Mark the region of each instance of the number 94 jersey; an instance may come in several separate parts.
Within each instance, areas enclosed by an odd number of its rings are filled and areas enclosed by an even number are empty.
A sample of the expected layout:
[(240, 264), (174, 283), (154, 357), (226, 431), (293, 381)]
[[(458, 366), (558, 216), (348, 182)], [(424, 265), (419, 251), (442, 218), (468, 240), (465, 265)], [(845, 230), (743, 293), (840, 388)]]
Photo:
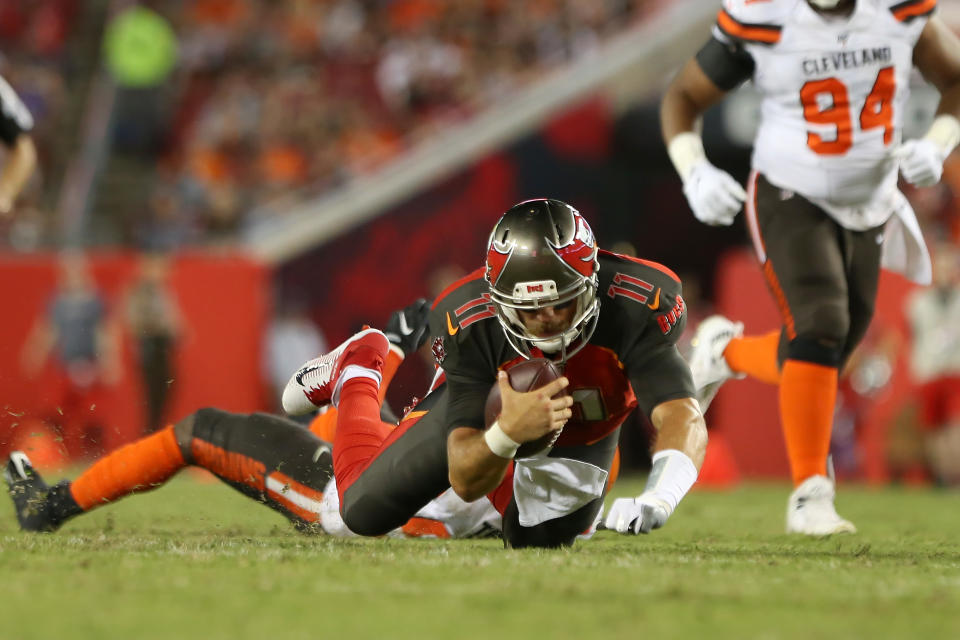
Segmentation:
[(889, 153), (900, 141), (905, 105), (908, 95), (914, 45), (937, 4), (936, 0), (858, 0), (851, 16), (827, 18), (813, 10), (806, 0), (725, 0), (714, 28), (714, 37), (727, 45), (741, 48), (754, 60), (753, 82), (762, 94), (762, 117), (753, 154), (753, 168), (764, 174), (771, 183), (800, 194), (833, 212), (836, 207), (859, 208), (859, 228), (883, 223), (890, 213), (889, 199), (896, 190), (897, 165)]

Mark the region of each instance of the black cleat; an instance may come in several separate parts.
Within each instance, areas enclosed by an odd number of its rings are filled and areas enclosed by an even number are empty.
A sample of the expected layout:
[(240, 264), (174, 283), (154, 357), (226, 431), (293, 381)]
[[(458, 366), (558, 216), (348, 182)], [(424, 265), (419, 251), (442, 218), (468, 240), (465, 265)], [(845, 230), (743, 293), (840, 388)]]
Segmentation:
[(429, 336), (428, 318), (431, 307), (431, 301), (421, 298), (410, 305), (401, 310), (393, 312), (383, 332), (391, 344), (402, 350), (405, 356), (417, 350), (425, 343)]
[(25, 531), (48, 532), (56, 530), (60, 523), (52, 518), (49, 498), (50, 488), (32, 466), (26, 454), (20, 451), (14, 451), (10, 455), (4, 470), (4, 478), (15, 507), (16, 515), (21, 529)]

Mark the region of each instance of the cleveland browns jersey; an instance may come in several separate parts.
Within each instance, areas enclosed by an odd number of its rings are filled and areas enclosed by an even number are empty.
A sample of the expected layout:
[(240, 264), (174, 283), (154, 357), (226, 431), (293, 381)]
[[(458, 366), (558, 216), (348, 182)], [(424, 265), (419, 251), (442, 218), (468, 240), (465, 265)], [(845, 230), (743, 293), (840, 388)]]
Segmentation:
[[(889, 154), (900, 142), (912, 66), (913, 49), (928, 19), (936, 7), (936, 0), (858, 0), (851, 16), (827, 18), (817, 12), (804, 0), (724, 0), (713, 31), (714, 38), (749, 59), (741, 62), (742, 80), (751, 76), (762, 96), (761, 121), (753, 152), (753, 166), (773, 184), (808, 198), (849, 228), (864, 229), (882, 224), (892, 213), (899, 167)], [(712, 63), (703, 59), (705, 49), (697, 57), (708, 76), (722, 80), (721, 89), (729, 89), (729, 75), (714, 75)]]
[[(695, 396), (689, 369), (675, 345), (686, 324), (687, 310), (681, 294), (681, 281), (668, 269), (655, 263), (599, 251), (599, 297), (601, 301), (598, 324), (587, 345), (568, 359), (563, 369), (570, 382), (567, 392), (574, 398), (573, 414), (554, 447), (589, 444), (599, 441), (617, 429), (632, 409), (638, 406), (648, 415), (660, 402)], [(449, 429), (460, 427), (484, 428), (484, 403), (500, 369), (507, 369), (524, 359), (508, 344), (504, 331), (495, 315), (482, 268), (451, 286), (436, 301), (430, 317), (431, 333), (440, 336), (434, 350), (446, 375), (448, 395), (446, 423)], [(550, 357), (534, 349), (532, 356)]]

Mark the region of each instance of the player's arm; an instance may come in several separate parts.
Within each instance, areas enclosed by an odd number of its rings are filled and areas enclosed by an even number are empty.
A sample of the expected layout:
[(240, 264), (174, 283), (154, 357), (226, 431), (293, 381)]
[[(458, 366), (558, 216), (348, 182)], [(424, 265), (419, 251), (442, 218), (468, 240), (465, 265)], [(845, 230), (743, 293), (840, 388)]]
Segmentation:
[(644, 366), (645, 374), (630, 376), (641, 408), (655, 404), (648, 414), (657, 434), (653, 450), (651, 471), (643, 494), (634, 498), (620, 498), (614, 501), (605, 519), (605, 527), (623, 533), (647, 533), (664, 525), (679, 503), (695, 482), (704, 458), (707, 441), (706, 425), (694, 394), (689, 368), (673, 344), (660, 346)]
[(932, 186), (940, 180), (944, 161), (960, 141), (960, 39), (935, 15), (928, 20), (914, 49), (913, 62), (922, 75), (940, 91), (941, 98), (936, 118), (927, 133), (921, 139), (908, 141), (894, 152), (894, 156), (899, 159), (901, 172), (907, 181), (918, 187)]
[(662, 134), (670, 157), (684, 185), (684, 192), (695, 215), (702, 222), (713, 225), (728, 225), (732, 222), (746, 197), (745, 191), (733, 178), (707, 161), (701, 137), (695, 130), (697, 122), (707, 109), (724, 98), (725, 94), (751, 76), (753, 72), (753, 61), (740, 45), (721, 41), (713, 36), (693, 59), (689, 60), (668, 87), (661, 104), (661, 118)]
[[(506, 372), (501, 372), (497, 379), (502, 399), (502, 407), (499, 419), (485, 431), (473, 426), (456, 427), (449, 433), (447, 446), (450, 484), (459, 497), (468, 502), (479, 499), (497, 487), (503, 479), (506, 470), (521, 444), (538, 439), (551, 431), (558, 431), (571, 416), (572, 397), (552, 398), (570, 383), (564, 376), (536, 390), (522, 393), (511, 389)], [(456, 381), (449, 389), (452, 406), (451, 416), (455, 424), (459, 424), (457, 405), (459, 389)], [(486, 396), (476, 396), (483, 400)]]
[(33, 121), (28, 111), (14, 91), (4, 79), (0, 78), (0, 138), (9, 150), (8, 158), (0, 171), (0, 217), (10, 212), (16, 199), (36, 167), (37, 157), (36, 149), (29, 132), (33, 125)]

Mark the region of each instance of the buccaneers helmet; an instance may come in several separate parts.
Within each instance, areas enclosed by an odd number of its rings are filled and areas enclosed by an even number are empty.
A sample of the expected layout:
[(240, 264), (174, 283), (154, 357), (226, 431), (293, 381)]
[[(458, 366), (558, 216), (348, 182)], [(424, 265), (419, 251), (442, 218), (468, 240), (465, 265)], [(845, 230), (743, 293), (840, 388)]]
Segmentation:
[[(534, 199), (515, 205), (504, 214), (494, 228), (489, 238), (485, 274), (494, 308), (511, 346), (523, 356), (529, 358), (533, 347), (550, 354), (559, 353), (562, 362), (585, 346), (595, 329), (599, 313), (598, 282), (598, 249), (592, 230), (580, 213), (570, 205), (555, 199)], [(532, 311), (543, 307), (564, 305), (568, 303), (577, 305), (569, 328), (556, 335), (539, 338), (528, 331), (517, 312), (521, 310)]]

